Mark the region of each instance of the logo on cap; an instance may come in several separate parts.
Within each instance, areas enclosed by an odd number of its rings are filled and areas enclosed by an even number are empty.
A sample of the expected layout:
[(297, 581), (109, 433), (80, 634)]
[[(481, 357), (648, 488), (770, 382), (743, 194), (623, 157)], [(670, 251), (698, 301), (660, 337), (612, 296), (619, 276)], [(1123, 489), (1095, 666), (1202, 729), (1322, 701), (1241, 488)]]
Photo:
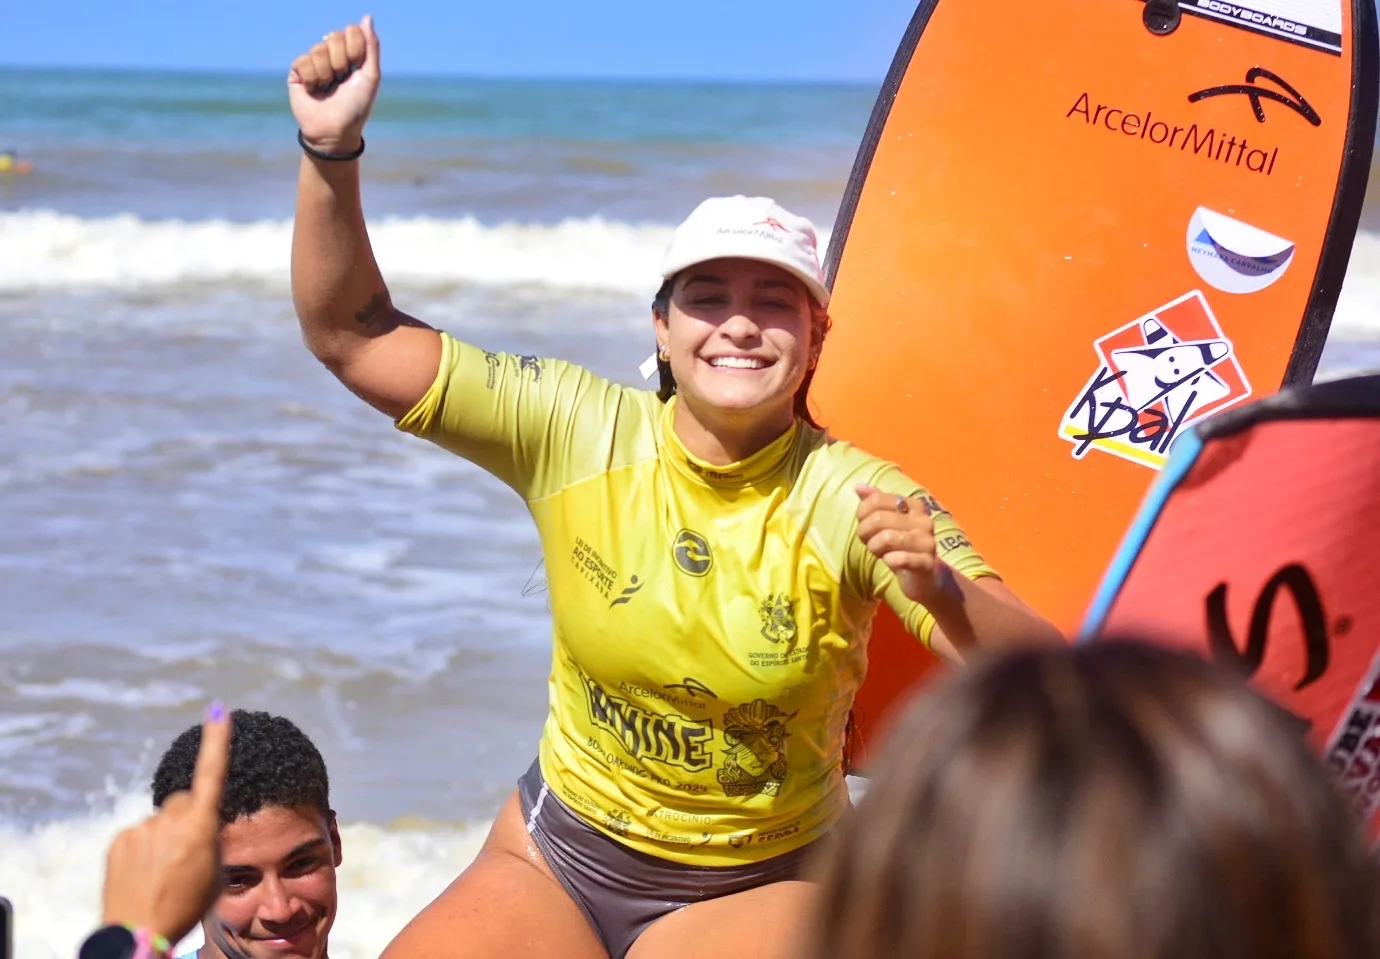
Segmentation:
[(769, 217), (752, 224), (755, 225), (766, 225), (783, 232), (789, 232), (787, 228), (776, 219), (771, 217)]

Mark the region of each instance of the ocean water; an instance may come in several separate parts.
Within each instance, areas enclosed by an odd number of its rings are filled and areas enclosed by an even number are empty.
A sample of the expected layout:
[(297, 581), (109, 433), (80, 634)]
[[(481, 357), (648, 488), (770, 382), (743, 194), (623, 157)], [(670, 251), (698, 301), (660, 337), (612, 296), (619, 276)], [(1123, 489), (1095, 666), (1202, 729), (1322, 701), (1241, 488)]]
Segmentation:
[[(147, 814), (147, 783), (160, 753), (212, 697), (289, 715), (311, 734), (327, 757), (346, 847), (336, 957), (370, 957), (475, 854), (494, 811), (533, 756), (543, 716), (549, 626), (539, 546), (524, 507), (502, 486), (465, 462), (400, 434), (336, 383), (302, 348), (288, 293), (288, 252), (298, 151), (280, 77), (0, 71), (0, 141), (36, 162), (35, 174), (0, 181), (0, 893), (15, 901), (18, 959), (69, 957), (96, 915), (103, 850), (115, 831)], [(675, 222), (704, 195), (763, 192), (814, 218), (826, 240), (876, 91), (874, 87), (502, 82), (388, 78), (368, 133), (365, 198), (375, 249), (400, 307), (491, 348), (561, 355), (629, 384), (651, 345), (646, 313), (660, 254)], [(1321, 376), (1380, 368), (1380, 234), (1359, 236)]]
[[(336, 383), (302, 347), (289, 296), (288, 261), (298, 148), (280, 77), (0, 71), (0, 146), (21, 150), (37, 172), (0, 182), (0, 893), (15, 901), (18, 959), (69, 958), (96, 916), (103, 851), (116, 830), (148, 813), (148, 780), (162, 751), (211, 698), (290, 715), (316, 740), (328, 762), (346, 849), (334, 956), (371, 957), (474, 856), (494, 812), (534, 754), (544, 713), (549, 621), (539, 545), (524, 507), (506, 488), (463, 461), (400, 434)], [(368, 131), (365, 195), (375, 248), (400, 306), (488, 347), (561, 355), (631, 384), (652, 342), (646, 312), (671, 226), (706, 194), (762, 191), (830, 225), (876, 90), (864, 87), (577, 84), (388, 79)]]

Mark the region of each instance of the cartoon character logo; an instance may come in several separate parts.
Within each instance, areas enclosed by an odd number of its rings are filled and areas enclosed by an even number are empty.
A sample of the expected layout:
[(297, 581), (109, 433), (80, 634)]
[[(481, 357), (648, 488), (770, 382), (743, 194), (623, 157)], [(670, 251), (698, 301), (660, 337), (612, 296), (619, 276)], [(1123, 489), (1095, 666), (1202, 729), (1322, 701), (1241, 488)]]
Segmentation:
[(1251, 396), (1251, 388), (1228, 340), (1200, 291), (1195, 290), (1099, 338), (1093, 345), (1101, 364), (1065, 413), (1058, 434), (1073, 444), (1072, 456), (1080, 460), (1093, 447), (1156, 470), (1163, 466), (1173, 439), (1185, 427)]
[(772, 643), (789, 642), (795, 637), (797, 628), (794, 616), (795, 600), (783, 593), (771, 595), (759, 605), (759, 612), (762, 622), (761, 635)]
[(758, 699), (729, 710), (724, 715), (724, 738), (727, 748), (722, 767), (715, 774), (726, 796), (777, 795), (789, 770), (785, 752), (785, 742), (789, 735), (787, 724), (796, 713), (785, 714), (778, 707)]

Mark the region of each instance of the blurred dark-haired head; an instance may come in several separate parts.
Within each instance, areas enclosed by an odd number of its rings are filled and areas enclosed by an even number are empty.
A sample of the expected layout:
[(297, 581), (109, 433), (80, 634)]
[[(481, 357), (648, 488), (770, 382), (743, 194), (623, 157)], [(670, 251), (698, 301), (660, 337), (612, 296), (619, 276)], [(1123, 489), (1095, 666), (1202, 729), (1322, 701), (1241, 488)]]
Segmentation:
[(840, 841), (828, 858), (812, 948), (817, 957), (885, 959), (1233, 959), (1369, 959), (1380, 954), (1380, 886), (1358, 826), (1291, 719), (1235, 676), (1197, 657), (1124, 639), (1065, 648), (1041, 648), (992, 657), (921, 695), (895, 727), (873, 764), (874, 782), (840, 830)]

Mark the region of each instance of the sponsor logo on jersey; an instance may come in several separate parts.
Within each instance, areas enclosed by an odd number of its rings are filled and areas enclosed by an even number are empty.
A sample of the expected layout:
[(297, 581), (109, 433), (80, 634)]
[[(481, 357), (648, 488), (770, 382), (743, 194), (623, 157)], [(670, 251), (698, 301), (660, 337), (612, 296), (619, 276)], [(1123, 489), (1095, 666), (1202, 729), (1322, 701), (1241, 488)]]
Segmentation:
[(533, 355), (517, 355), (505, 353), (497, 353), (485, 350), (483, 354), (487, 365), (486, 388), (492, 390), (496, 387), (501, 368), (509, 362), (516, 361), (518, 368), (519, 375), (528, 375), (534, 383), (540, 381), (543, 369), (542, 359)]
[(712, 567), (713, 559), (709, 544), (701, 534), (687, 529), (680, 529), (673, 544), (673, 553), (676, 564), (683, 572), (697, 577), (706, 575)]
[(741, 472), (726, 472), (705, 468), (687, 459), (685, 464), (691, 471), (712, 481), (722, 482), (739, 480), (745, 475)]
[(632, 825), (631, 816), (627, 811), (621, 810), (604, 810), (604, 825), (611, 831), (618, 835), (625, 837), (629, 835)]
[(595, 587), (604, 598), (610, 600), (610, 608), (628, 603), (646, 583), (636, 575), (630, 576), (628, 585), (616, 593), (620, 579), (618, 571), (605, 561), (601, 554), (588, 542), (577, 536), (571, 555), (572, 564), (591, 585)]
[(610, 604), (610, 608), (630, 602), (633, 596), (646, 584), (635, 575), (630, 578), (630, 585), (623, 589), (619, 596), (613, 599)]
[(796, 600), (783, 593), (769, 595), (760, 605), (758, 609), (762, 624), (761, 635), (772, 643), (788, 642), (796, 637), (797, 627), (794, 614)]
[(718, 699), (717, 694), (702, 682), (692, 677), (685, 677), (681, 683), (663, 684), (663, 689), (674, 690), (682, 690), (691, 696)]
[(787, 826), (757, 834), (756, 841), (760, 843), (766, 843), (778, 841), (799, 833), (800, 829), (800, 825), (798, 821)]
[(789, 737), (788, 724), (796, 713), (787, 714), (774, 705), (758, 699), (726, 711), (723, 720), (723, 739), (726, 746), (724, 758), (715, 775), (726, 796), (778, 795), (789, 771), (785, 742)]
[(713, 735), (713, 725), (709, 720), (699, 721), (673, 713), (652, 713), (622, 698), (612, 695), (588, 676), (582, 678), (587, 694), (590, 719), (594, 725), (610, 733), (629, 756), (639, 760), (650, 760), (673, 765), (692, 772), (704, 771), (712, 766), (713, 757), (708, 747)]

